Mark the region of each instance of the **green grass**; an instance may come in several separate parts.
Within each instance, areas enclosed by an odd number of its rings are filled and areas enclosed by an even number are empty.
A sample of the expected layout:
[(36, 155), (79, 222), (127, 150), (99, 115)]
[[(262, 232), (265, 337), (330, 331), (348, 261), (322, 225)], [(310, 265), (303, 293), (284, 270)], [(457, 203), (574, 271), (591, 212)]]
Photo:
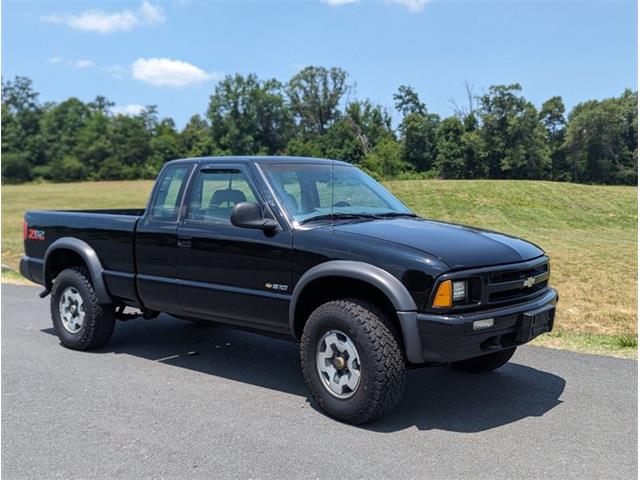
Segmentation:
[(637, 349), (638, 345), (638, 338), (630, 335), (625, 335), (621, 336), (614, 336), (615, 345), (621, 349), (628, 348)]
[(3, 269), (1, 273), (1, 281), (4, 283), (9, 283), (27, 285), (36, 285), (31, 282), (23, 277), (19, 272), (11, 269)]
[[(552, 258), (552, 285), (559, 290), (560, 301), (556, 322), (556, 333), (538, 341), (549, 345), (599, 353), (637, 351), (637, 344), (632, 342), (637, 333), (637, 187), (595, 186), (533, 181), (494, 181), (488, 180), (466, 181), (412, 180), (386, 182), (386, 186), (416, 212), (425, 217), (491, 229), (525, 238), (541, 246)], [(62, 184), (33, 184), (2, 187), (2, 262), (15, 268), (22, 253), (22, 216), (26, 209), (100, 208), (144, 207), (153, 182), (148, 181)]]
[(588, 353), (614, 356), (622, 358), (637, 358), (637, 337), (630, 335), (617, 336), (613, 335), (585, 334), (566, 332), (554, 332), (540, 336), (531, 343), (535, 346), (540, 346), (550, 348), (556, 348), (584, 353)]

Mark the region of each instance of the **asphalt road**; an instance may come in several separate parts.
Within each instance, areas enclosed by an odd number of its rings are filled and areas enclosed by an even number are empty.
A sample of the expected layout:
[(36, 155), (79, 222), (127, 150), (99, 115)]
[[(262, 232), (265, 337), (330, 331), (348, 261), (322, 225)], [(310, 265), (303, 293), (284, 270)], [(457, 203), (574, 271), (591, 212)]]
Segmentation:
[(296, 344), (220, 327), (203, 327), (166, 317), (120, 323), (110, 344), (98, 352), (73, 352), (60, 346), (51, 326), (47, 300), (39, 300), (36, 288), (2, 285), (2, 478), (379, 478), (637, 478), (637, 362), (530, 347), (520, 348), (509, 365), (491, 375), (475, 376), (440, 368), (409, 371), (406, 395), (397, 410), (379, 422), (363, 427), (346, 426), (321, 414), (310, 399), (298, 366), (299, 359)]

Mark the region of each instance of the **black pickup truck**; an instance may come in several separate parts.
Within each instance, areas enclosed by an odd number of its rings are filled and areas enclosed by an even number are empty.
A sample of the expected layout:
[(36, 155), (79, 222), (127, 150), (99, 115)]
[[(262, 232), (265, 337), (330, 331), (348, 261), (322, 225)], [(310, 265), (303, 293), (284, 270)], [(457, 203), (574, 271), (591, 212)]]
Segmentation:
[(110, 340), (116, 320), (136, 310), (147, 319), (165, 313), (188, 320), (217, 322), (294, 339), (299, 342), (303, 375), (317, 403), (328, 413), (349, 423), (363, 423), (379, 417), (397, 405), (403, 394), (407, 366), (448, 366), (468, 372), (487, 372), (506, 364), (518, 346), (552, 329), (558, 295), (549, 285), (550, 261), (541, 249), (526, 241), (499, 233), (420, 218), (375, 181), (351, 164), (332, 160), (285, 157), (222, 157), (172, 160), (161, 170), (146, 210), (29, 211), (24, 215), (24, 255), (19, 268), (25, 277), (44, 286), (41, 298), (50, 293), (52, 321), (63, 346), (81, 350), (95, 348)]

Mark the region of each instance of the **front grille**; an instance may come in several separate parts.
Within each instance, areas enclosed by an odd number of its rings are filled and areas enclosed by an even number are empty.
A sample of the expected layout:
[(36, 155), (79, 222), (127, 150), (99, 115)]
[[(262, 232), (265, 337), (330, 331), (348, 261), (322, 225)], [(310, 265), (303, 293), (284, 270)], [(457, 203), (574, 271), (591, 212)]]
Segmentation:
[(488, 275), (488, 304), (509, 301), (517, 301), (526, 299), (546, 289), (548, 285), (549, 273), (549, 264), (546, 262), (527, 268), (512, 270), (492, 272)]
[(522, 297), (527, 297), (539, 291), (546, 289), (548, 281), (544, 281), (537, 284), (532, 287), (526, 288), (518, 288), (492, 293), (489, 294), (489, 303), (511, 300), (516, 300)]
[(489, 275), (489, 282), (492, 284), (497, 284), (517, 280), (523, 280), (530, 276), (536, 276), (548, 272), (548, 263), (544, 263), (535, 267), (522, 270), (510, 271), (494, 272)]
[[(442, 275), (438, 280), (427, 303), (426, 308), (432, 311), (467, 312), (525, 302), (543, 294), (548, 289), (550, 270), (548, 257), (544, 256), (537, 259), (515, 264), (458, 271)], [(445, 309), (431, 308), (438, 285), (441, 281), (450, 280), (468, 280), (469, 290), (467, 298), (459, 302), (454, 302), (453, 308)]]

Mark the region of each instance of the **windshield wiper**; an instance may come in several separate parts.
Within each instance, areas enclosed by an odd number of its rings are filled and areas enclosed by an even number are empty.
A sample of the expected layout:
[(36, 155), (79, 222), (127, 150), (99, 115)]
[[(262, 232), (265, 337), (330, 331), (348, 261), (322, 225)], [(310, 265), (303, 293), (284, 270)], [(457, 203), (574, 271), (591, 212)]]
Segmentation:
[(340, 220), (347, 219), (345, 220), (354, 219), (360, 219), (364, 218), (369, 219), (375, 219), (378, 217), (376, 215), (364, 213), (334, 213), (332, 214), (325, 214), (312, 217), (303, 220), (297, 223), (301, 224), (300, 225), (314, 221), (323, 220), (334, 220), (338, 219)]

